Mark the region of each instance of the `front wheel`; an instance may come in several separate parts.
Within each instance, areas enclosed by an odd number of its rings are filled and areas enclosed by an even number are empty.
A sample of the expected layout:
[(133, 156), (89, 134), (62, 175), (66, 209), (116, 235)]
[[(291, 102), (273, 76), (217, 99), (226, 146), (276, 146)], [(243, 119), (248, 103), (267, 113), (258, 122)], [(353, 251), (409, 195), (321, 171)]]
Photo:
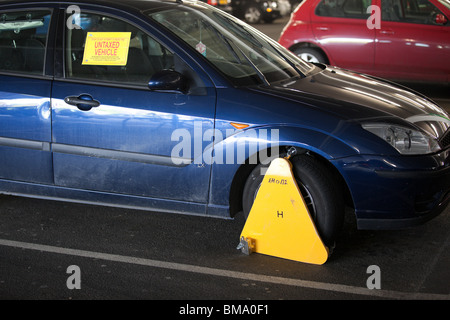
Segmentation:
[(251, 5), (246, 8), (244, 14), (244, 21), (250, 24), (256, 24), (260, 22), (262, 17), (262, 13), (260, 9), (255, 6)]
[[(342, 227), (344, 219), (344, 204), (342, 192), (332, 172), (323, 164), (311, 156), (307, 155), (302, 155), (292, 158), (293, 170), (294, 176), (313, 220), (323, 242), (329, 247), (333, 246), (337, 236)], [(252, 172), (248, 178), (244, 187), (243, 196), (243, 209), (245, 218), (247, 218), (262, 182), (264, 177), (261, 173), (261, 169), (266, 168), (262, 165), (258, 165)]]
[(294, 54), (295, 54), (303, 60), (307, 62), (314, 63), (322, 63), (326, 64), (327, 63), (326, 58), (319, 50), (312, 48), (306, 47), (302, 48), (294, 49)]

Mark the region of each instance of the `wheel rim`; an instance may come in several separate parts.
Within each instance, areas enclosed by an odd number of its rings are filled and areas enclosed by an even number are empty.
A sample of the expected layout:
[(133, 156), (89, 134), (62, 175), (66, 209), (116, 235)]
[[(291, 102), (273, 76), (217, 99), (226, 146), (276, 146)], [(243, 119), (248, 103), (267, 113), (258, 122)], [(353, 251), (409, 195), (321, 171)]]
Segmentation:
[(319, 61), (316, 56), (313, 55), (309, 53), (301, 53), (297, 55), (302, 59), (308, 62), (315, 63), (319, 63)]
[(309, 190), (302, 184), (297, 181), (299, 188), (304, 200), (310, 214), (314, 221), (316, 218), (316, 209), (314, 201), (312, 196)]
[(258, 9), (254, 7), (251, 7), (247, 9), (245, 13), (245, 20), (250, 23), (255, 23), (259, 21), (261, 15), (259, 10)]

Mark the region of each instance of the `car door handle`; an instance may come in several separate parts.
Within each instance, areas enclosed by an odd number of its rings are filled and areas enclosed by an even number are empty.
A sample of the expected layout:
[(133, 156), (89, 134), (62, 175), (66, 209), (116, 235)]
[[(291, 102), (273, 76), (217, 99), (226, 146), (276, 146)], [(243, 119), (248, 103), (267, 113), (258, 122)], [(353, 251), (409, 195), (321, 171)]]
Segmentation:
[(394, 35), (395, 33), (393, 30), (389, 29), (385, 30), (380, 30), (380, 34), (389, 35)]
[(315, 28), (317, 29), (315, 30), (322, 31), (329, 31), (330, 29), (329, 27), (325, 26), (320, 26)]
[(88, 111), (95, 107), (96, 107), (100, 106), (100, 102), (96, 100), (95, 100), (89, 95), (82, 95), (78, 96), (71, 96), (67, 97), (64, 99), (65, 103), (76, 106), (81, 110), (84, 111)]

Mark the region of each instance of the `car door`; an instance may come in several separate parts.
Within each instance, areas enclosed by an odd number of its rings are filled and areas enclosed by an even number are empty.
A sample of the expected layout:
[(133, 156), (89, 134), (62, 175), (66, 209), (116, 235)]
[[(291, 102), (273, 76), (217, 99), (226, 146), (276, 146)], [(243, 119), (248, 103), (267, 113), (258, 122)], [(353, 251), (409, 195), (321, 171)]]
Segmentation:
[[(61, 51), (64, 69), (54, 82), (52, 94), (52, 133), (55, 182), (57, 186), (119, 194), (205, 203), (208, 195), (210, 168), (201, 158), (203, 148), (212, 142), (202, 140), (204, 132), (214, 129), (215, 89), (207, 79), (200, 77), (180, 56), (155, 37), (132, 22), (119, 17), (119, 13), (112, 10), (106, 14), (94, 7), (79, 7), (80, 16), (66, 14), (61, 31), (64, 47)], [(158, 91), (150, 91), (148, 85), (151, 76), (164, 69), (174, 69), (189, 79), (191, 90), (187, 93)]]
[(448, 76), (450, 72), (450, 28), (449, 23), (443, 24), (436, 23), (436, 14), (443, 14), (434, 4), (427, 0), (381, 0), (382, 16), (381, 29), (377, 30), (377, 38), (375, 64), (379, 76), (410, 80), (448, 81)]
[(16, 7), (8, 9), (2, 8), (0, 12), (0, 180), (11, 180), (25, 182), (53, 184), (52, 159), (50, 148), (51, 138), (51, 113), (50, 96), (52, 81), (52, 65), (46, 62), (46, 51), (49, 55), (47, 62), (51, 61), (52, 56), (50, 24), (52, 16), (53, 8), (35, 8), (31, 7), (25, 8)]
[(369, 16), (367, 9), (371, 4), (371, 0), (322, 0), (318, 4), (315, 10), (311, 14), (311, 27), (317, 41), (325, 51), (329, 59), (330, 64), (349, 69), (364, 72), (369, 72), (373, 70), (374, 61), (375, 37), (375, 30), (367, 27), (367, 20)]

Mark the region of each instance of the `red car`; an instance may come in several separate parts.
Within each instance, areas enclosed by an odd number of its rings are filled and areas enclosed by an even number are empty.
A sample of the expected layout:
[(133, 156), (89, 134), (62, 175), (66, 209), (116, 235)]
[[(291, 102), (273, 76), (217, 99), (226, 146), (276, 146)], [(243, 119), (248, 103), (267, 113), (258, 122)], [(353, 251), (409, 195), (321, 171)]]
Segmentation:
[(307, 61), (324, 63), (393, 80), (406, 81), (450, 82), (450, 0), (304, 0), (300, 6), (294, 11), (279, 40), (280, 44), (286, 47)]

